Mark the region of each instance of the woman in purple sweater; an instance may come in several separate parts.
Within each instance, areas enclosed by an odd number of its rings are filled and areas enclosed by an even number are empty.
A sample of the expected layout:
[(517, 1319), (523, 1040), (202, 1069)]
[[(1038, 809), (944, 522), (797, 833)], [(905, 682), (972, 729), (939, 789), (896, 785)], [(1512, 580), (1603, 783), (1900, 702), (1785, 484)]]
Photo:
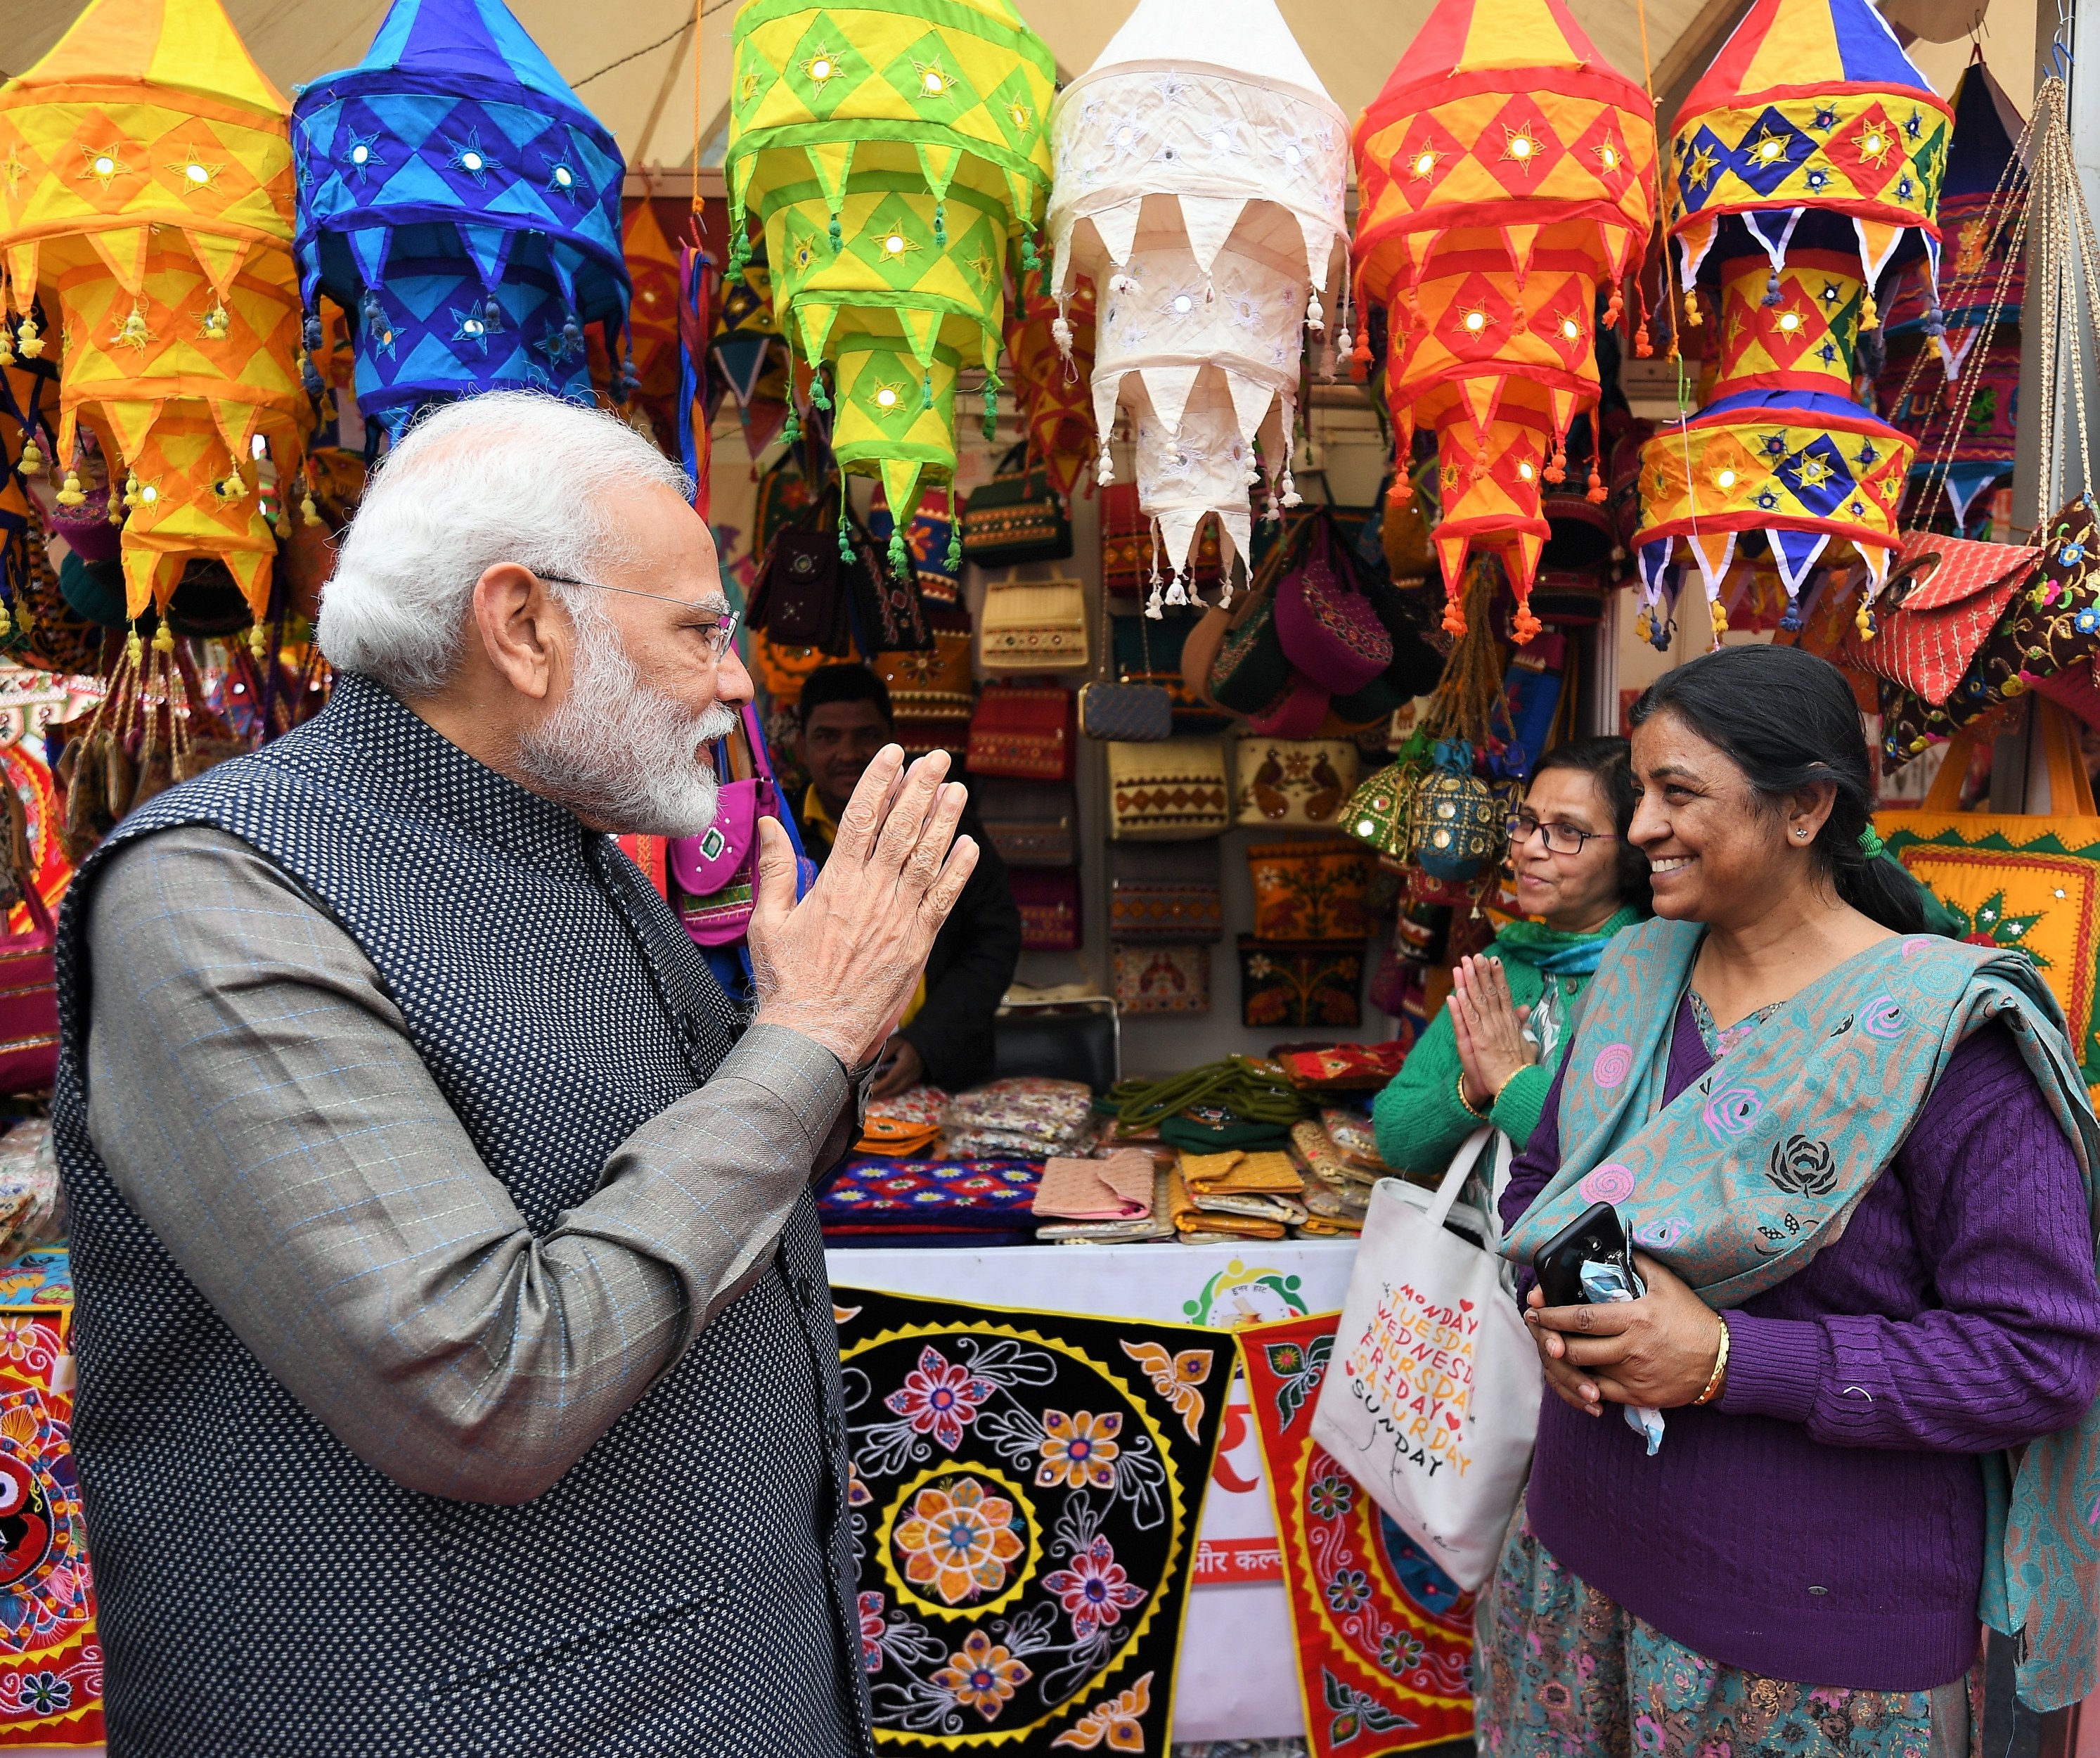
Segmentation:
[[(1927, 899), (1882, 850), (1870, 826), (1871, 770), (1851, 692), (1833, 669), (1796, 648), (1729, 648), (1668, 674), (1635, 709), (1632, 760), (1641, 798), (1630, 834), (1652, 862), (1657, 919), (1618, 936), (1586, 1000), (1571, 1051), (1501, 1204), (1518, 1263), (1596, 1201), (1614, 1202), (1635, 1240), (1646, 1295), (1626, 1304), (1546, 1308), (1535, 1288), (1526, 1297), (1547, 1381), (1529, 1487), (1480, 1609), (1480, 1743), (1496, 1758), (1855, 1754), (1911, 1758), (1969, 1751), (1979, 1615), (2024, 1636), (2021, 1694), (2043, 1708), (2091, 1689), (2095, 1401), (2100, 1360), (2092, 1186), (2100, 1136), (2055, 1004), (2024, 957), (1926, 934)], [(1613, 1405), (1661, 1410), (1664, 1431), (1654, 1453)]]

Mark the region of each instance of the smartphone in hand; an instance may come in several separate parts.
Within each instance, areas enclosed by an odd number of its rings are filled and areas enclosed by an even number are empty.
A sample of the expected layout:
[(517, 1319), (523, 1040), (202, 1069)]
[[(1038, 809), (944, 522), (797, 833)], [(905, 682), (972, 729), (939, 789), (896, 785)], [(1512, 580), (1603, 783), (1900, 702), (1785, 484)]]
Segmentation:
[(1598, 1202), (1533, 1254), (1533, 1266), (1546, 1306), (1555, 1307), (1588, 1303), (1581, 1276), (1584, 1263), (1606, 1263), (1622, 1268), (1631, 1283), (1632, 1269), (1628, 1238), (1614, 1205)]

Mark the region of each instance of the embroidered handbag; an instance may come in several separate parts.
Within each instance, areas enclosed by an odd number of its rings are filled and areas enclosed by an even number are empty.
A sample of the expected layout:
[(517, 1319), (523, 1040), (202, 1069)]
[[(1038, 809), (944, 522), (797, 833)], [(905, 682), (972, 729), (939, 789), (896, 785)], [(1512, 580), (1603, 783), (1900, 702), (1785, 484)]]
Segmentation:
[(1473, 775), (1471, 747), (1463, 740), (1443, 741), (1436, 746), (1433, 766), (1415, 789), (1409, 857), (1432, 879), (1462, 886), (1498, 861), (1507, 838), (1505, 805), (1488, 782)]
[(1070, 867), (1077, 859), (1075, 838), (1076, 801), (1070, 786), (994, 779), (982, 781), (975, 791), (980, 819), (999, 854), (1009, 867)]
[(1070, 781), (1073, 776), (1076, 741), (1075, 697), (1073, 692), (1058, 685), (995, 683), (986, 687), (970, 721), (967, 762), (973, 775), (1048, 781)]
[(1065, 508), (1043, 465), (1030, 465), (1025, 442), (1007, 453), (991, 479), (969, 496), (962, 516), (963, 550), (965, 560), (986, 568), (1067, 560), (1073, 555), (1072, 531)]
[[(1105, 592), (1125, 594), (1142, 594), (1147, 590), (1155, 570), (1155, 553), (1151, 523), (1140, 508), (1138, 486), (1133, 482), (1117, 482), (1101, 489), (1099, 498), (1101, 541), (1101, 576)], [(1215, 516), (1207, 516), (1199, 523), (1188, 556), (1191, 581), (1200, 590), (1219, 585), (1224, 577), (1220, 523)]]
[(1887, 583), (1877, 602), (1877, 630), (1872, 638), (1855, 643), (1846, 658), (1939, 706), (1945, 703), (2017, 592), (2032, 577), (2043, 554), (2039, 548), (1978, 542), (1927, 532), (1906, 532)]
[(1885, 748), (1915, 754), (1929, 739), (1945, 736), (1999, 705), (2036, 690), (2092, 724), (2100, 722), (2100, 690), (2095, 689), (2093, 662), (2100, 648), (2100, 532), (2091, 500), (2081, 494), (2042, 525), (2036, 537), (2042, 553), (2038, 573), (2018, 590), (1967, 667), (1958, 685), (1937, 710), (1929, 704), (1883, 704), (1897, 712), (1884, 714)]
[(990, 674), (1038, 673), (1085, 669), (1090, 663), (1087, 607), (1083, 583), (1073, 579), (1023, 581), (1010, 578), (987, 585), (979, 622), (979, 657), (982, 669)]
[(1251, 1028), (1325, 1027), (1354, 1028), (1360, 1025), (1364, 956), (1362, 947), (1324, 943), (1300, 943), (1267, 941), (1243, 934), (1237, 943), (1241, 971), (1242, 1024)]
[(1243, 715), (1260, 714), (1280, 701), (1291, 690), (1294, 672), (1277, 629), (1273, 595), (1264, 592), (1252, 600), (1243, 616), (1228, 627), (1209, 670), (1206, 694), (1221, 706)]
[(1009, 885), (1022, 920), (1021, 946), (1024, 951), (1066, 952), (1077, 950), (1082, 943), (1080, 876), (1076, 867), (1020, 868), (1008, 873)]
[(1392, 664), (1394, 656), (1392, 638), (1357, 585), (1348, 563), (1335, 538), (1331, 514), (1319, 508), (1301, 561), (1280, 579), (1274, 594), (1275, 629), (1286, 656), (1295, 669), (1328, 692), (1346, 695), (1368, 687)]
[(936, 607), (928, 612), (933, 647), (924, 650), (884, 652), (871, 661), (871, 668), (889, 691), (894, 718), (901, 723), (952, 721), (967, 722), (975, 708), (976, 695), (971, 659), (972, 636), (966, 612)]
[(1363, 780), (1344, 805), (1339, 819), (1341, 828), (1382, 855), (1405, 860), (1409, 851), (1414, 796), (1430, 764), (1427, 737), (1418, 733), (1410, 735), (1392, 762)]
[(1295, 740), (1248, 736), (1238, 740), (1236, 758), (1235, 822), (1264, 829), (1333, 828), (1358, 778), (1359, 755), (1354, 744), (1342, 740)]
[(1114, 955), (1114, 995), (1119, 1012), (1129, 1014), (1201, 1014), (1208, 1013), (1211, 1004), (1209, 947), (1202, 944), (1151, 944), (1115, 946)]
[[(877, 485), (866, 526), (871, 542), (883, 562), (873, 572), (885, 590), (908, 589), (914, 599), (943, 607), (957, 606), (961, 596), (957, 567), (950, 565), (956, 511), (953, 488), (925, 490), (904, 537), (911, 567), (901, 578), (887, 566), (887, 551), (895, 523), (882, 488)], [(936, 495), (945, 497), (946, 512), (942, 512)], [(900, 641), (885, 645), (910, 646), (921, 643)]]
[(1123, 942), (1176, 943), (1220, 940), (1224, 934), (1221, 869), (1218, 843), (1207, 841), (1110, 844), (1110, 939)]
[(1341, 837), (1251, 846), (1246, 854), (1255, 903), (1254, 934), (1258, 939), (1285, 941), (1363, 941), (1371, 930), (1365, 902), (1373, 872), (1373, 857), (1360, 846)]
[(2080, 756), (2076, 728), (2056, 705), (2043, 701), (2034, 709), (2049, 780), (2049, 810), (2034, 815), (1960, 811), (1960, 793), (1972, 750), (1968, 739), (1957, 735), (1920, 810), (1881, 812), (1875, 822), (1890, 852), (1961, 919), (1970, 942), (2027, 951), (2063, 1007), (2072, 1045), (2089, 1089), (2100, 1089), (2100, 1036), (2096, 1036), (2096, 989), (2100, 989), (2100, 966), (2093, 952), (2100, 934), (2100, 817)]
[(1111, 838), (1120, 840), (1182, 840), (1217, 836), (1229, 828), (1229, 797), (1223, 744), (1213, 739), (1177, 738), (1162, 742), (1108, 745)]
[[(731, 771), (719, 784), (716, 820), (699, 836), (669, 839), (664, 850), (671, 902), (695, 944), (712, 949), (734, 946), (743, 938), (755, 903), (759, 819), (770, 815), (785, 828), (798, 862), (798, 896), (814, 880), (815, 867), (805, 855), (793, 814), (786, 809), (774, 775), (755, 708), (748, 701), (740, 709), (742, 747), (717, 750), (717, 772)], [(748, 767), (749, 774), (735, 775), (735, 770)]]
[(1327, 723), (1331, 705), (1330, 692), (1302, 674), (1294, 672), (1289, 687), (1264, 709), (1248, 718), (1248, 730), (1256, 734), (1282, 740), (1308, 740)]

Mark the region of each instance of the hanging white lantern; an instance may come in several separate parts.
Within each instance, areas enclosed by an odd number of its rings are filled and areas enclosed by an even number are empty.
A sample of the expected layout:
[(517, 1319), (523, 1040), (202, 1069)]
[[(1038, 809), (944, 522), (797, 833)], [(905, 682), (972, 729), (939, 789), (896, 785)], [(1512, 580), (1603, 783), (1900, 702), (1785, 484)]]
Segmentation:
[[(1052, 289), (1062, 303), (1082, 276), (1095, 281), (1100, 311), (1092, 382), (1103, 484), (1113, 479), (1108, 441), (1118, 404), (1132, 410), (1140, 506), (1151, 519), (1176, 581), (1168, 602), (1180, 602), (1192, 541), (1206, 514), (1220, 516), (1226, 563), (1250, 548), (1250, 488), (1267, 475), (1270, 511), (1297, 501), (1288, 466), (1304, 326), (1325, 330), (1322, 303), (1337, 250), (1344, 247), (1348, 126), (1271, 0), (1144, 0), (1091, 69), (1061, 93), (1051, 115), (1055, 177), (1047, 226), (1053, 247)], [(1348, 349), (1346, 312), (1334, 343)]]

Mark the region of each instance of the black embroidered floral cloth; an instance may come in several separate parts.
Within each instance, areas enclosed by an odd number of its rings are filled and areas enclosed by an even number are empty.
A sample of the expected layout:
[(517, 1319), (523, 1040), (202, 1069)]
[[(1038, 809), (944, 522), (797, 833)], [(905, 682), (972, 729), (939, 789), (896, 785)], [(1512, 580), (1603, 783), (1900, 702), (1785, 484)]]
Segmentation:
[(854, 1289), (836, 1294), (853, 1473), (849, 1500), (859, 1572), (862, 1645), (881, 1746), (890, 1752), (992, 1751), (1022, 1758), (1066, 1750), (1166, 1754), (1175, 1657), (1192, 1569), (1198, 1514), (1233, 1366), (1230, 1337), (1202, 1329), (955, 1305)]

